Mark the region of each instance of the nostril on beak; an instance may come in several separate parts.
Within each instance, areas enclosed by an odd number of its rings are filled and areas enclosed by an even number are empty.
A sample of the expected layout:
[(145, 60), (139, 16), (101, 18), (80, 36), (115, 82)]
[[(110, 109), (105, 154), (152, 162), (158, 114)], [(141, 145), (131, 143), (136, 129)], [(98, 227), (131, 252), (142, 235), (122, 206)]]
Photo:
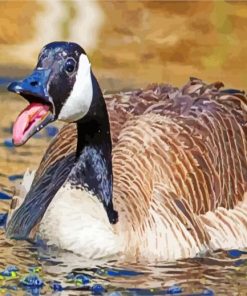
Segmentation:
[(38, 81), (33, 81), (29, 83), (31, 84), (30, 85), (34, 87), (38, 86), (39, 85)]

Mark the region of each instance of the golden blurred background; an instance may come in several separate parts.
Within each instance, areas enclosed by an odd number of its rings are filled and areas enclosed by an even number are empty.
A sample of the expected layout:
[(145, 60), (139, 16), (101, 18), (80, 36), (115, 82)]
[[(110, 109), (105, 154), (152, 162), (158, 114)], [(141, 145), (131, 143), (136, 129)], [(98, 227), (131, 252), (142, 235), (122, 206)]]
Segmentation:
[[(170, 83), (177, 86), (184, 85), (191, 76), (200, 78), (208, 82), (223, 81), (227, 88), (247, 89), (247, 42), (246, 38), (247, 26), (247, 1), (130, 1), (106, 1), (82, 0), (78, 1), (38, 0), (0, 0), (0, 216), (8, 211), (11, 200), (3, 198), (3, 193), (11, 196), (16, 193), (16, 188), (27, 168), (36, 169), (59, 123), (51, 124), (38, 133), (21, 147), (12, 147), (12, 123), (27, 103), (17, 95), (6, 91), (7, 82), (18, 77), (23, 77), (35, 66), (39, 52), (44, 45), (52, 41), (64, 40), (77, 42), (88, 52), (95, 73), (103, 89), (110, 91), (144, 86), (153, 82)], [(177, 284), (190, 294), (195, 291), (197, 295), (214, 295), (214, 292), (197, 293), (205, 288), (214, 290), (217, 295), (247, 295), (247, 258), (227, 257), (226, 253), (218, 252), (207, 258), (200, 258), (168, 264), (161, 262), (157, 267), (151, 264), (124, 266), (120, 268), (141, 271), (138, 276), (130, 277), (109, 276), (105, 278), (102, 272), (98, 279), (94, 269), (92, 276), (116, 292), (124, 295), (127, 287), (146, 288)], [(4, 231), (0, 227), (0, 271), (9, 265), (15, 265), (22, 271), (30, 270), (30, 266), (42, 266), (44, 278), (46, 284), (41, 294), (45, 296), (52, 280), (65, 281), (65, 274), (76, 268), (85, 266), (80, 257), (71, 258), (72, 254), (68, 252), (68, 257), (58, 256), (49, 261), (47, 255), (34, 250), (29, 244), (18, 241), (6, 241)], [(18, 290), (10, 290), (11, 295), (32, 295)], [(76, 291), (63, 291), (61, 295), (76, 295)], [(7, 295), (0, 285), (0, 295)], [(6, 287), (11, 287), (11, 280)]]
[(210, 82), (217, 80), (223, 81), (228, 87), (247, 88), (246, 70), (247, 66), (247, 43), (246, 39), (247, 23), (247, 2), (241, 1), (97, 1), (45, 1), (41, 0), (25, 1), (0, 1), (1, 16), (0, 21), (0, 76), (14, 76), (30, 69), (35, 65), (37, 56), (42, 46), (49, 42), (57, 40), (68, 40), (77, 42), (89, 53), (95, 73), (105, 88), (117, 88), (139, 86), (152, 82), (167, 82), (177, 85), (185, 83), (190, 76), (198, 77)]

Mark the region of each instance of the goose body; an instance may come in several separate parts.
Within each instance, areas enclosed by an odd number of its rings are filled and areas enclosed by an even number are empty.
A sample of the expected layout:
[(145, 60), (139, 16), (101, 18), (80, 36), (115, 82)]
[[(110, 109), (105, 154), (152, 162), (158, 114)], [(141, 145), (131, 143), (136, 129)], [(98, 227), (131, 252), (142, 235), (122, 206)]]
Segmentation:
[[(21, 82), (10, 85), (9, 89), (19, 93), (31, 102), (38, 102), (51, 107), (43, 122), (58, 119), (68, 122), (60, 131), (48, 148), (35, 175), (31, 188), (20, 203), (14, 202), (7, 227), (7, 235), (12, 238), (25, 239), (33, 239), (38, 235), (48, 243), (90, 258), (98, 258), (121, 254), (127, 257), (168, 260), (198, 256), (208, 250), (242, 248), (247, 247), (247, 99), (244, 93), (236, 90), (223, 90), (221, 82), (208, 85), (193, 77), (184, 87), (179, 89), (168, 85), (152, 85), (146, 89), (110, 95), (103, 97), (84, 51), (76, 44), (62, 42), (49, 44), (41, 53), (38, 66), (46, 72), (56, 64), (69, 66), (68, 58), (78, 52), (78, 56), (73, 56), (74, 61), (78, 61), (74, 79), (70, 73), (69, 81), (64, 81), (60, 70), (59, 75), (50, 74), (47, 90), (41, 95), (25, 84), (33, 79), (33, 75)], [(15, 127), (14, 142), (21, 144), (36, 131), (32, 128), (22, 135), (18, 134), (18, 127)]]

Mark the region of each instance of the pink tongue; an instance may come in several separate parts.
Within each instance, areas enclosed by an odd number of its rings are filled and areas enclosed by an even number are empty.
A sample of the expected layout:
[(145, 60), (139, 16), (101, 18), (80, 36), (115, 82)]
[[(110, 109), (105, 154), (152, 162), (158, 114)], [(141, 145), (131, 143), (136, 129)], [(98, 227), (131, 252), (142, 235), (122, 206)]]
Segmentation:
[(16, 120), (14, 124), (13, 131), (13, 138), (14, 144), (21, 144), (25, 133), (30, 129), (38, 119), (42, 119), (49, 111), (49, 107), (47, 105), (43, 105), (39, 103), (32, 103), (26, 107), (19, 115)]

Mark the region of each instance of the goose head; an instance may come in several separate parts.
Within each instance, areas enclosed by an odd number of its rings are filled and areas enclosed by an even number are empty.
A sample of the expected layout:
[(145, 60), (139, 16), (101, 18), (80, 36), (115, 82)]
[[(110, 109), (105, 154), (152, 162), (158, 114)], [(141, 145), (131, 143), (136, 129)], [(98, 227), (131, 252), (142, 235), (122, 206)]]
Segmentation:
[(52, 42), (44, 47), (41, 51), (38, 58), (38, 62), (32, 74), (22, 80), (13, 82), (8, 87), (9, 91), (19, 94), (30, 103), (19, 115), (14, 123), (13, 132), (13, 143), (17, 146), (23, 145), (28, 139), (52, 121), (59, 120), (67, 122), (76, 122), (83, 118), (88, 112), (93, 100), (93, 85), (91, 69), (91, 65), (85, 52), (78, 44), (70, 42)]

